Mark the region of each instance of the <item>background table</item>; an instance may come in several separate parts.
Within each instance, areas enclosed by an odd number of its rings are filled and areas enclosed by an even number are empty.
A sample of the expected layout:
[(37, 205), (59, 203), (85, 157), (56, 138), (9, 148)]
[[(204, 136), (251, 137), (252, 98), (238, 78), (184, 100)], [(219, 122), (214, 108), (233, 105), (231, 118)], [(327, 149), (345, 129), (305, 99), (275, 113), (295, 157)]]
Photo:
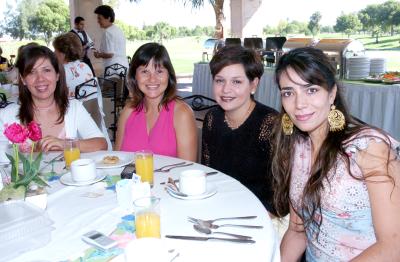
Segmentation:
[[(386, 131), (396, 139), (400, 141), (400, 85), (371, 84), (358, 81), (343, 81), (342, 84), (345, 98), (351, 114), (354, 116), (367, 123), (380, 128)], [(279, 111), (281, 110), (280, 94), (274, 78), (274, 70), (270, 68), (266, 68), (255, 95), (256, 100)], [(213, 98), (211, 74), (208, 63), (197, 63), (194, 67), (192, 93), (204, 95)]]
[[(219, 230), (240, 234), (252, 235), (257, 244), (241, 244), (226, 242), (208, 242), (165, 239), (170, 246), (177, 250), (180, 254), (175, 262), (184, 261), (280, 261), (280, 257), (277, 237), (267, 212), (259, 200), (245, 187), (236, 180), (222, 173), (207, 177), (208, 184), (216, 186), (218, 193), (209, 198), (201, 200), (182, 200), (171, 197), (164, 189), (160, 182), (166, 181), (169, 176), (178, 178), (180, 171), (188, 169), (201, 169), (209, 172), (213, 169), (197, 164), (188, 167), (175, 169), (169, 173), (155, 173), (155, 179), (152, 194), (161, 198), (161, 233), (162, 237), (167, 234), (201, 236), (192, 228), (193, 224), (187, 221), (187, 216), (208, 219), (220, 217), (256, 215), (257, 219), (244, 221), (227, 221), (244, 224), (263, 225), (263, 229), (223, 228)], [(101, 183), (85, 187), (70, 187), (61, 185), (59, 181), (51, 183), (47, 209), (49, 216), (55, 223), (51, 242), (42, 248), (21, 255), (12, 261), (59, 261), (77, 257), (90, 246), (81, 241), (81, 235), (91, 230), (98, 230), (107, 234), (111, 233), (126, 212), (117, 207), (116, 193), (110, 190), (106, 190), (103, 196), (96, 198), (83, 197), (88, 191), (103, 188)], [(155, 156), (155, 168), (174, 163), (180, 162), (183, 160), (161, 156)], [(117, 175), (121, 172), (122, 168), (107, 169), (106, 173)]]

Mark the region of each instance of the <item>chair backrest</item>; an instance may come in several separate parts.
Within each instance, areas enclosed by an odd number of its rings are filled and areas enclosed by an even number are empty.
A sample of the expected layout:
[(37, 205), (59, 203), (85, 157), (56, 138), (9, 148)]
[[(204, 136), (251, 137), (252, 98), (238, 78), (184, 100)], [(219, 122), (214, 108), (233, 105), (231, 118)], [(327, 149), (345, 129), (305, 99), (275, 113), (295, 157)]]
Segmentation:
[(282, 48), (287, 39), (285, 38), (287, 37), (267, 37), (266, 40), (266, 45), (265, 50), (272, 50), (277, 51), (282, 50)]
[(192, 110), (196, 112), (205, 112), (201, 117), (197, 116), (196, 115), (196, 120), (200, 121), (204, 121), (204, 116), (207, 111), (212, 108), (218, 106), (217, 102), (215, 100), (202, 95), (192, 95), (182, 98), (182, 99), (191, 106)]
[(7, 99), (7, 97), (5, 93), (0, 93), (0, 108), (4, 108), (8, 106), (8, 105), (12, 103), (13, 102), (9, 102)]
[(240, 47), (241, 43), (241, 39), (239, 38), (226, 38), (225, 41), (225, 46), (234, 46), (239, 45)]
[(262, 49), (264, 48), (263, 44), (263, 40), (262, 38), (258, 38), (252, 37), (254, 38), (244, 38), (244, 47), (251, 49), (255, 49), (257, 50)]
[(103, 110), (105, 113), (105, 123), (107, 128), (112, 132), (111, 135), (111, 141), (115, 141), (116, 134), (117, 118), (117, 95), (116, 97), (117, 82), (113, 81), (114, 80), (99, 77), (98, 80), (99, 85), (102, 93), (103, 101), (103, 106), (104, 104)]
[[(96, 76), (80, 84), (75, 87), (75, 98), (79, 100), (85, 99), (97, 93), (97, 88), (98, 84)], [(91, 89), (93, 90), (95, 87), (96, 91), (89, 91), (87, 91)]]
[[(100, 86), (96, 77), (95, 77), (79, 85), (75, 89), (75, 97), (77, 100), (81, 100), (83, 105), (97, 125), (102, 132), (107, 142), (108, 150), (112, 150), (112, 146), (105, 123), (104, 118), (105, 115), (103, 109), (103, 100)], [(96, 91), (87, 92), (84, 87), (88, 87), (91, 89), (95, 89)]]
[(127, 72), (128, 68), (118, 63), (116, 63), (109, 66), (105, 67), (104, 76), (104, 78), (111, 78), (117, 81), (117, 88), (116, 90), (117, 98), (120, 98), (120, 100), (124, 101), (128, 95), (129, 92), (126, 83)]

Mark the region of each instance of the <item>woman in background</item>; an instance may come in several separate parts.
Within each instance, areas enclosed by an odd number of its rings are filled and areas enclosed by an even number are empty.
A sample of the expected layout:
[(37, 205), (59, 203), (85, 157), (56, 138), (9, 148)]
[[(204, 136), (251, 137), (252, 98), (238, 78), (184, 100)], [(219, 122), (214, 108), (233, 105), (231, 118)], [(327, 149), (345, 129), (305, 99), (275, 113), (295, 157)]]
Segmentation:
[(400, 261), (400, 191), (399, 187), (400, 165), (400, 144), (382, 131), (360, 123), (351, 117), (346, 108), (341, 93), (341, 88), (335, 77), (335, 70), (324, 53), (320, 50), (308, 47), (295, 49), (281, 57), (276, 68), (276, 81), (280, 89), (283, 109), (280, 116), (281, 121), (276, 130), (273, 164), (274, 188), (276, 193), (274, 199), (278, 213), (286, 213), (290, 206), (290, 223), (281, 243), (281, 251), (282, 261), (297, 261), (306, 250), (306, 261)]
[[(75, 34), (70, 32), (56, 37), (53, 43), (55, 49), (55, 53), (59, 62), (64, 66), (67, 87), (68, 87), (70, 96), (75, 96), (75, 87), (93, 78), (93, 74), (89, 66), (85, 63), (80, 60), (83, 54), (83, 48), (78, 36)], [(94, 86), (92, 90), (88, 90), (87, 93), (97, 92)]]
[(68, 100), (68, 90), (65, 84), (64, 69), (60, 68), (55, 54), (47, 47), (35, 45), (27, 45), (21, 49), (17, 59), (16, 66), (20, 72), (19, 83), (19, 103), (11, 104), (0, 111), (0, 136), (4, 136), (3, 131), (6, 124), (11, 124), (16, 121), (26, 125), (32, 121), (38, 122), (42, 130), (43, 138), (39, 144), (40, 149), (44, 151), (55, 150), (64, 150), (64, 138), (80, 138), (79, 145), (81, 152), (87, 152), (107, 149), (107, 145), (103, 135), (80, 101), (74, 100)]
[(131, 99), (121, 112), (118, 122), (115, 150), (134, 151), (146, 149), (150, 150), (157, 154), (165, 155), (184, 159), (192, 161), (196, 161), (197, 155), (197, 129), (193, 112), (189, 106), (184, 102), (177, 98), (176, 93), (176, 85), (177, 85), (175, 73), (167, 51), (164, 46), (156, 43), (148, 43), (141, 46), (135, 53), (132, 59), (128, 74), (128, 79), (131, 90), (130, 93)]
[(204, 119), (202, 137), (202, 163), (229, 175), (238, 180), (253, 192), (260, 200), (271, 214), (275, 214), (272, 203), (272, 190), (271, 186), (272, 178), (270, 172), (271, 146), (271, 132), (273, 127), (274, 119), (277, 114), (275, 110), (254, 100), (254, 95), (264, 71), (263, 65), (259, 56), (252, 50), (234, 46), (236, 47), (224, 47), (214, 55), (210, 63), (210, 68), (213, 80), (213, 87), (214, 95), (219, 107), (210, 110)]

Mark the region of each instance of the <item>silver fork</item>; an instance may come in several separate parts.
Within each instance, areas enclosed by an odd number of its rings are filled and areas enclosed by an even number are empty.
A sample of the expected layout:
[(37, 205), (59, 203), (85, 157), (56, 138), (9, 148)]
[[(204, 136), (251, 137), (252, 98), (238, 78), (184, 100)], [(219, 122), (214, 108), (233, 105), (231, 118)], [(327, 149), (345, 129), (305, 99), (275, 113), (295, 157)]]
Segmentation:
[(228, 224), (218, 225), (213, 224), (213, 222), (221, 220), (234, 219), (253, 219), (257, 217), (258, 216), (246, 216), (242, 217), (233, 217), (219, 218), (211, 220), (203, 220), (190, 217), (188, 217), (188, 220), (193, 223), (198, 224), (205, 227), (213, 229), (216, 229), (220, 227), (238, 227), (251, 228), (255, 228), (259, 229), (263, 228), (263, 226), (245, 225)]
[(154, 172), (168, 172), (173, 169), (176, 168), (189, 166), (194, 164), (192, 163), (180, 162), (182, 163), (179, 163), (175, 164), (162, 167), (154, 170)]

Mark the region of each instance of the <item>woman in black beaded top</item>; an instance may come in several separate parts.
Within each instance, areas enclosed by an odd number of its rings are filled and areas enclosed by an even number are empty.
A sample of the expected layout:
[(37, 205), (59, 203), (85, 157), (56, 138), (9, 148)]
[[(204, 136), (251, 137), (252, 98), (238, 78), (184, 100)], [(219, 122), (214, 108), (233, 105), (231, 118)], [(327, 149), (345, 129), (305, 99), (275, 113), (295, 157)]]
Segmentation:
[(254, 94), (257, 88), (264, 70), (260, 57), (252, 50), (236, 46), (223, 48), (210, 60), (210, 68), (213, 80), (213, 88), (214, 96), (219, 106), (209, 111), (204, 119), (202, 135), (202, 163), (227, 174), (241, 182), (257, 196), (271, 214), (275, 214), (272, 204), (272, 195), (270, 166), (271, 152), (271, 133), (277, 111), (254, 100)]

